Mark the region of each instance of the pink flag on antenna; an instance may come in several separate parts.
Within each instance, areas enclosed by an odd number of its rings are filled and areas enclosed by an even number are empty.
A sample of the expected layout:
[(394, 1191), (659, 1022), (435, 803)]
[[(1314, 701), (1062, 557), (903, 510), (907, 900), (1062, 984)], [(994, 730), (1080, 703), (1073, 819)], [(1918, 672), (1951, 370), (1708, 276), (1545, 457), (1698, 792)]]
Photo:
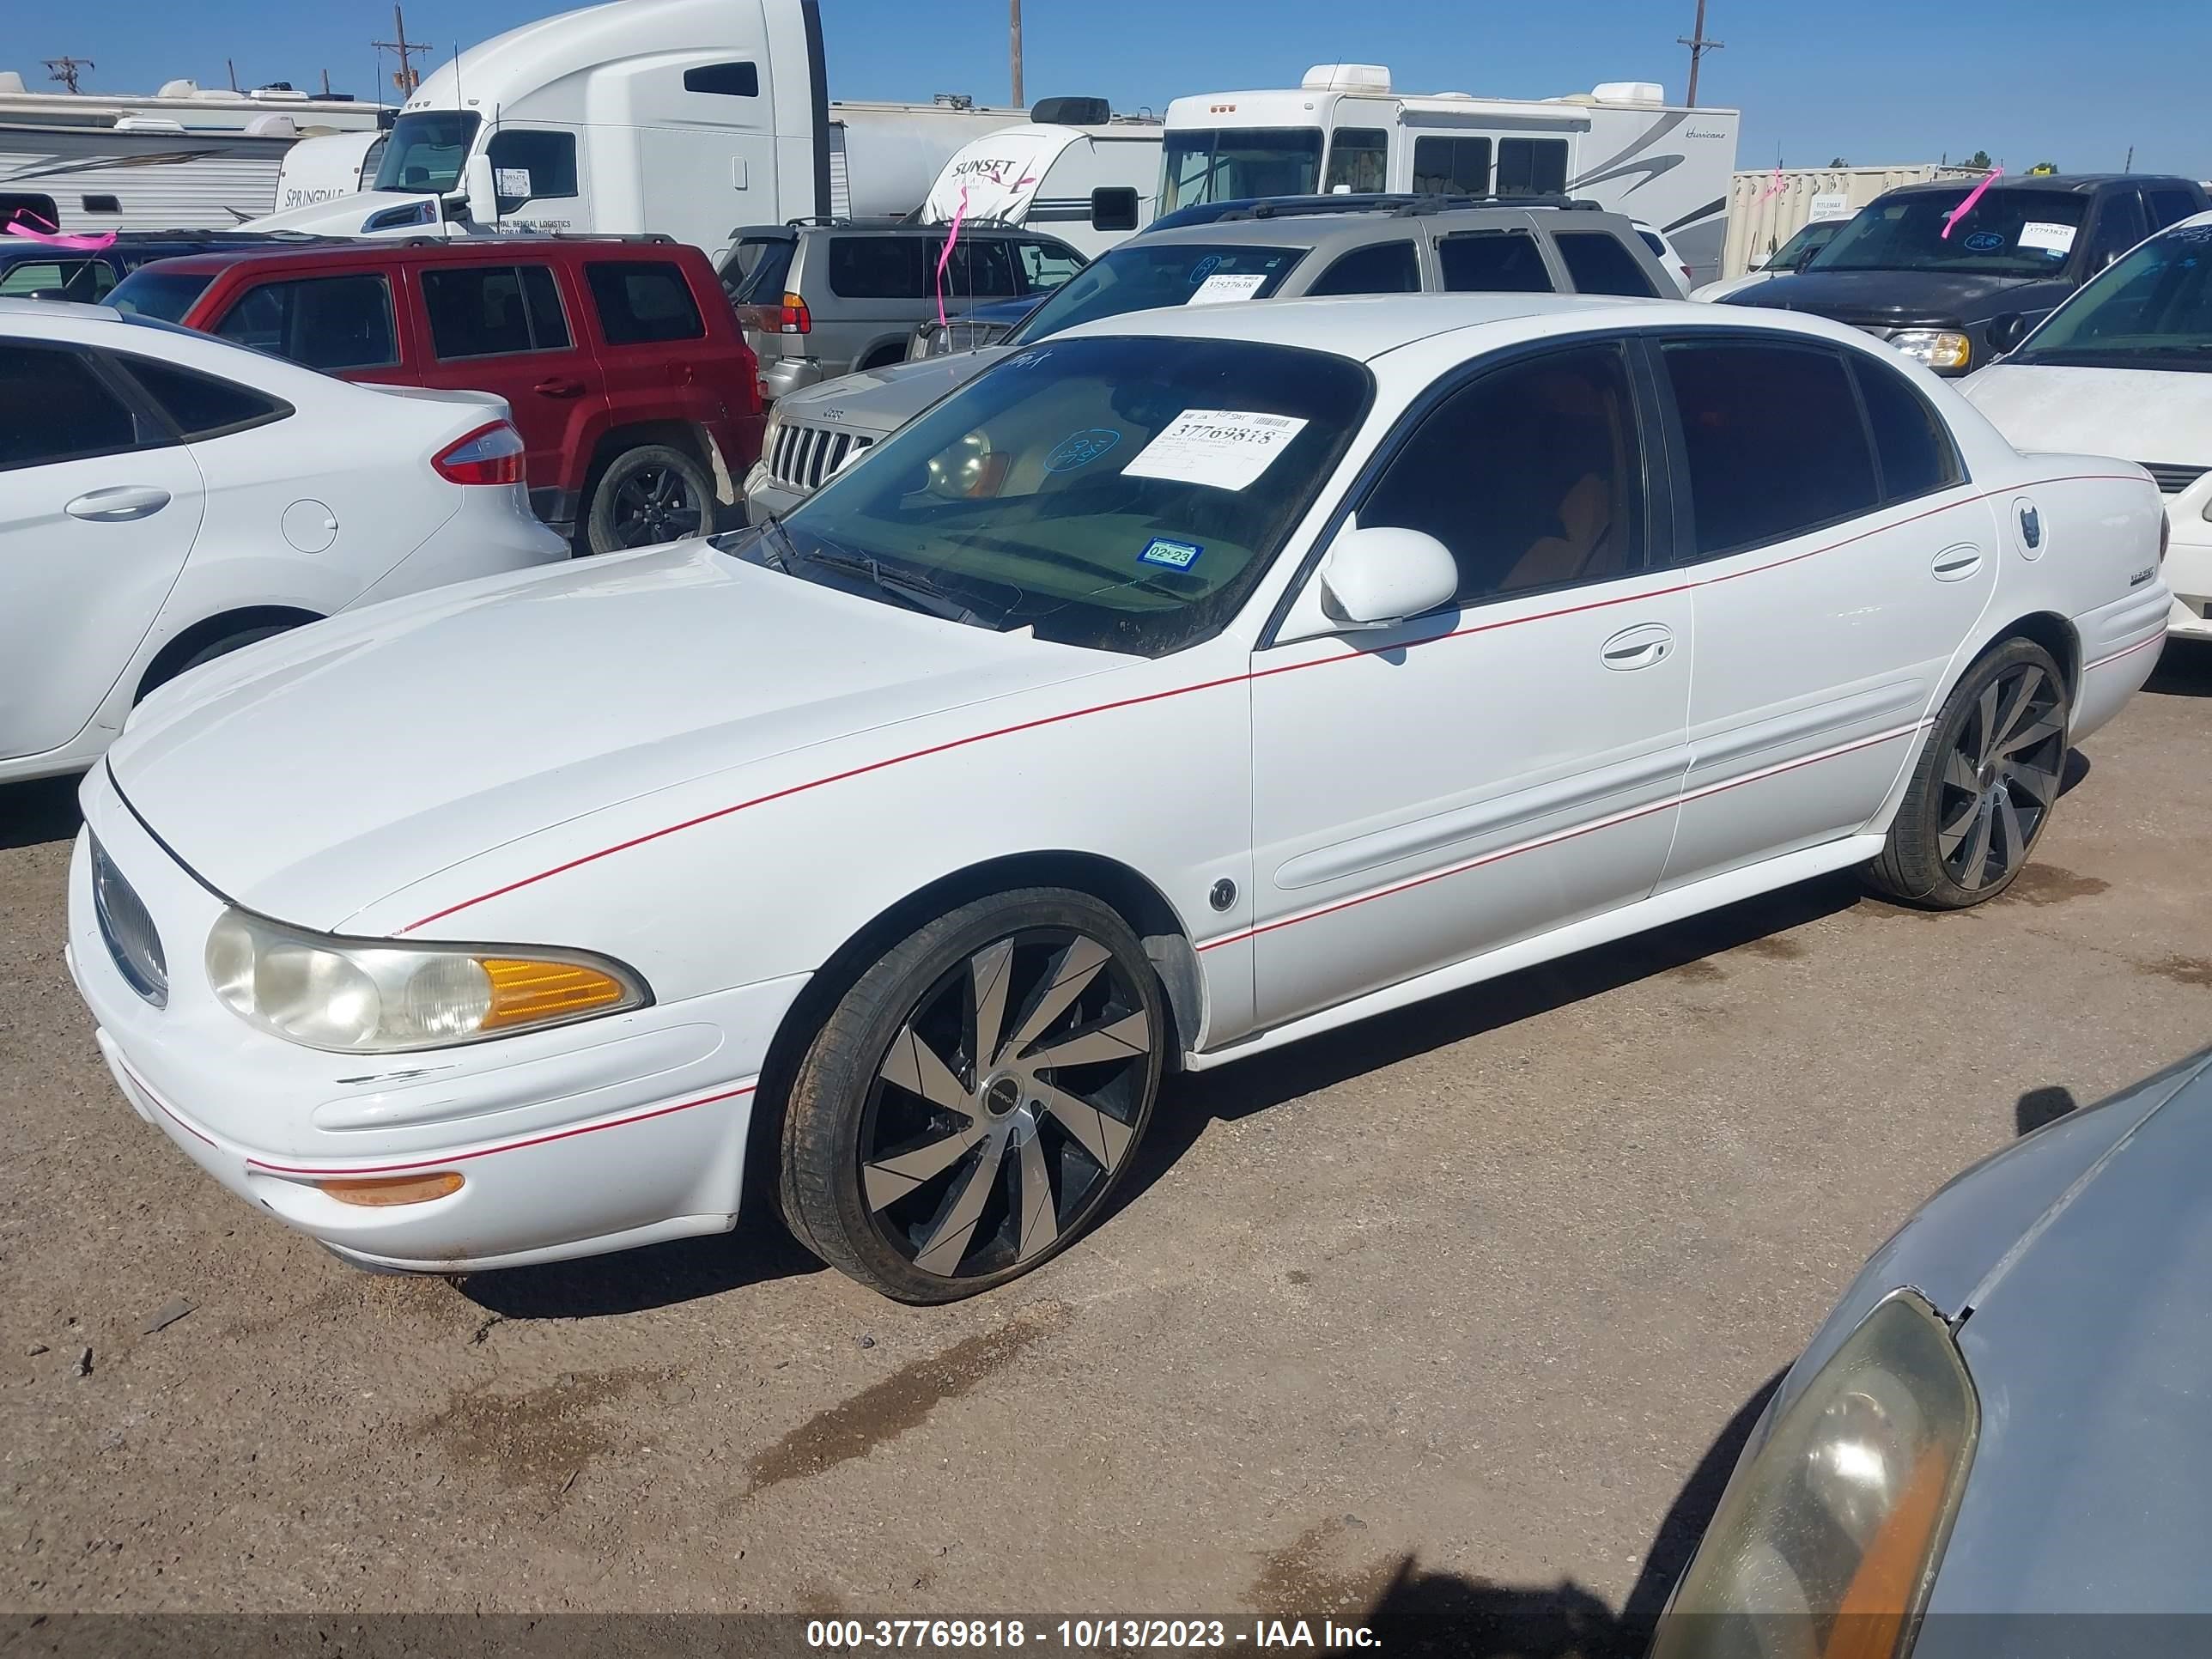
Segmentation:
[(935, 294), (940, 327), (949, 325), (944, 305), (944, 278), (954, 246), (957, 241), (968, 206), (968, 186), (963, 185), (947, 237), (937, 264), (935, 276)]
[[(77, 234), (60, 234), (58, 226), (26, 209), (19, 209), (0, 229), (10, 235), (24, 238), (45, 245), (73, 251), (96, 252), (112, 246), (116, 240), (115, 233)], [(45, 225), (45, 230), (35, 229), (34, 225)]]
[(1939, 240), (1948, 240), (1954, 225), (1968, 213), (1991, 184), (2002, 174), (2002, 167), (1997, 167), (1990, 169), (1957, 208), (1947, 216)]

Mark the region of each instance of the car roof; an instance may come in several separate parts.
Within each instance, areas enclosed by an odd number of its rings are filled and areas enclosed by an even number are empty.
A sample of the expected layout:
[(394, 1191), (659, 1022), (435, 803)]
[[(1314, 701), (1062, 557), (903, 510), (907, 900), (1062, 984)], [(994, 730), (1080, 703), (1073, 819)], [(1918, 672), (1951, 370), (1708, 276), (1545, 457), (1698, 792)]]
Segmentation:
[(1281, 213), (1249, 218), (1226, 218), (1143, 231), (1119, 246), (1194, 244), (1313, 247), (1337, 240), (1370, 240), (1395, 229), (1405, 231), (1418, 224), (1437, 233), (1500, 225), (1520, 227), (1540, 225), (1554, 232), (1599, 228), (1633, 234), (1633, 225), (1624, 215), (1583, 210), (1565, 213), (1540, 205), (1527, 207), (1499, 206), (1449, 208), (1405, 214), (1388, 210), (1321, 214)]
[[(1988, 189), (1994, 191), (2032, 189), (2083, 194), (2110, 185), (2193, 185), (2197, 182), (2179, 175), (2082, 173), (2079, 174), (2004, 175), (1985, 179)], [(1985, 180), (1968, 177), (1918, 182), (1896, 186), (1885, 194), (1926, 193), (1972, 187)]]
[(23, 298), (0, 298), (0, 327), (17, 319), (85, 323), (122, 322), (121, 314), (112, 307), (104, 305)]
[(215, 275), (238, 264), (338, 261), (377, 267), (391, 264), (495, 264), (512, 262), (520, 248), (542, 258), (556, 249), (585, 249), (597, 257), (681, 258), (689, 246), (667, 237), (514, 236), (504, 235), (452, 238), (421, 238), (398, 240), (368, 238), (330, 238), (300, 243), (231, 246), (185, 254), (162, 263), (174, 271)]

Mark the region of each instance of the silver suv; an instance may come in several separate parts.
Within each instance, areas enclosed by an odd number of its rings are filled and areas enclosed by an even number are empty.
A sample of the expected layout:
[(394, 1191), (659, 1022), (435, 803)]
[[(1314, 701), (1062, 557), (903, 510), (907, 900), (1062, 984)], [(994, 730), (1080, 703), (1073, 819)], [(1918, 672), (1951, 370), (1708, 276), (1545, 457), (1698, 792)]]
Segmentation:
[(1033, 309), (1003, 341), (975, 349), (885, 364), (780, 397), (770, 410), (761, 458), (744, 480), (749, 519), (787, 511), (833, 472), (965, 380), (1026, 345), (1079, 323), (1135, 310), (1194, 304), (1409, 292), (1561, 292), (1679, 299), (1682, 290), (1625, 216), (1577, 207), (1502, 206), (1457, 208), (1413, 200), (1364, 210), (1269, 211), (1264, 202), (1237, 216), (1144, 233), (1113, 248)]
[[(937, 315), (945, 228), (889, 220), (801, 220), (784, 225), (740, 227), (719, 272), (761, 368), (762, 390), (771, 399), (817, 383), (902, 359), (915, 325)], [(943, 270), (942, 299), (948, 317), (981, 301), (1046, 295), (1085, 268), (1086, 258), (1059, 240), (1034, 232), (993, 225), (963, 226)]]

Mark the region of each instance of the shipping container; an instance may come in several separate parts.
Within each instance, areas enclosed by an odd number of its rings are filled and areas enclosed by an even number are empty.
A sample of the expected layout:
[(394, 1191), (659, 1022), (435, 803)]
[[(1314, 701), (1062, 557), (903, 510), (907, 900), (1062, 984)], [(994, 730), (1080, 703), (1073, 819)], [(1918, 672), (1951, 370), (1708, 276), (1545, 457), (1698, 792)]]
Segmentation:
[(1777, 189), (1778, 169), (1735, 173), (1722, 268), (1724, 279), (1740, 276), (1813, 219), (1848, 217), (1892, 188), (1942, 178), (1978, 176), (1980, 170), (1934, 164), (1779, 169), (1780, 189)]

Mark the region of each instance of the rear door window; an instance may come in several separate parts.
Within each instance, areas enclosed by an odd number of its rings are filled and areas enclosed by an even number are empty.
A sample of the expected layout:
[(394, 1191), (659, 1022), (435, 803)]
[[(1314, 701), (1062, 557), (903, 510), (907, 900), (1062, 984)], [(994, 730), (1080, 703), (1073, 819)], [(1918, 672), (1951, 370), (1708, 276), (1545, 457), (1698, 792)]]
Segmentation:
[(2195, 198), (2186, 190), (2175, 186), (2147, 188), (2144, 194), (2153, 230), (2161, 229), (2201, 210)]
[(1948, 431), (1922, 397), (1899, 373), (1860, 354), (1851, 356), (1851, 368), (1865, 405), (1875, 442), (1885, 503), (1893, 503), (1927, 495), (1962, 481), (1965, 471)]
[(379, 272), (267, 282), (252, 288), (233, 305), (212, 331), (222, 337), (325, 371), (393, 367), (399, 362), (390, 280)]
[(611, 347), (702, 337), (705, 325), (680, 267), (671, 262), (587, 262), (584, 269), (598, 313), (602, 337)]
[(1525, 230), (1465, 232), (1447, 235), (1437, 242), (1437, 253), (1446, 292), (1553, 292), (1555, 287), (1535, 238)]
[(1655, 298), (1657, 291), (1639, 262), (1618, 238), (1606, 231), (1559, 231), (1554, 237), (1577, 293)]
[(470, 266), (422, 271), (422, 283), (435, 356), (445, 360), (567, 349), (571, 340), (550, 267), (533, 265), (509, 267)]
[(128, 450), (139, 446), (137, 422), (130, 408), (98, 375), (84, 356), (71, 349), (0, 343), (0, 410), (36, 410), (36, 419), (0, 419), (0, 470), (47, 465)]
[(916, 235), (868, 236), (834, 236), (830, 239), (828, 269), (830, 288), (836, 296), (850, 299), (920, 299), (932, 293), (932, 250), (927, 241)]
[(1419, 292), (1422, 285), (1417, 252), (1412, 240), (1402, 240), (1374, 244), (1351, 251), (1337, 259), (1306, 292), (1311, 296)]
[[(956, 242), (945, 264), (943, 280), (945, 295), (977, 297), (1011, 297), (1018, 292), (1011, 244), (1002, 239)], [(934, 292), (935, 275), (933, 261), (931, 292)]]
[(2133, 246), (2148, 234), (2142, 205), (2133, 191), (2116, 191), (2108, 194), (2097, 210), (2087, 270), (2093, 276)]
[(291, 405), (251, 387), (155, 359), (125, 356), (117, 360), (161, 409), (185, 440), (194, 441), (218, 437), (281, 420), (295, 412)]

